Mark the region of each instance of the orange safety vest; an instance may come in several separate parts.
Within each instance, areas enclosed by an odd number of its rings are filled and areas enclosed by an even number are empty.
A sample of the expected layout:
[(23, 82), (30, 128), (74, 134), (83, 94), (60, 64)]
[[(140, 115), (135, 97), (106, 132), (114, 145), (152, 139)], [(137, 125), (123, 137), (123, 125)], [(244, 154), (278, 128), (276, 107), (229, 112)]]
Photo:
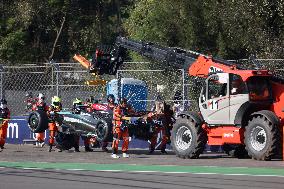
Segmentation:
[(121, 107), (119, 106), (118, 106), (114, 108), (113, 115), (113, 125), (116, 127), (120, 127), (122, 123), (121, 117), (122, 119), (123, 115), (123, 111)]
[(52, 131), (56, 131), (57, 129), (57, 125), (56, 127), (55, 121), (56, 117), (55, 117), (56, 115), (51, 116), (50, 112), (60, 112), (62, 109), (62, 105), (60, 102), (60, 105), (56, 107), (51, 105), (49, 108), (49, 112), (48, 110), (47, 114), (49, 118), (49, 130)]

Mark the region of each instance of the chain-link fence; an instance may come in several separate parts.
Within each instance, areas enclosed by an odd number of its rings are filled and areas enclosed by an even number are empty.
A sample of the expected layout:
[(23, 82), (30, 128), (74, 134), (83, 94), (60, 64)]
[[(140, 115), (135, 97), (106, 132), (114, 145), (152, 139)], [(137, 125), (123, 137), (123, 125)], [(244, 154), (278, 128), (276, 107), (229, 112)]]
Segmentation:
[[(4, 66), (4, 69), (0, 70), (1, 78), (1, 88), (11, 110), (12, 115), (21, 115), (25, 114), (26, 100), (25, 94), (31, 91), (35, 98), (39, 92), (46, 94), (47, 103), (50, 103), (51, 97), (58, 94), (62, 99), (63, 106), (67, 109), (71, 108), (72, 102), (75, 98), (80, 98), (84, 100), (89, 97), (93, 96), (98, 99), (105, 98), (106, 93), (106, 89), (105, 85), (87, 85), (86, 81), (97, 79), (86, 70), (78, 63), (58, 63), (54, 64), (29, 64), (18, 66)], [(116, 76), (103, 76), (103, 79), (109, 81), (116, 78), (119, 76), (123, 78), (133, 78), (142, 80), (146, 83), (148, 90), (147, 107), (149, 110), (158, 94), (166, 101), (171, 104), (173, 103), (173, 97), (176, 91), (179, 90), (183, 96), (180, 101), (186, 106), (190, 104), (189, 109), (197, 109), (197, 100), (201, 87), (197, 85), (196, 79), (187, 76), (187, 70), (171, 70), (161, 67), (149, 69), (138, 69), (132, 66), (129, 70), (129, 64), (135, 64), (139, 65), (144, 64), (153, 64), (148, 62), (125, 62)], [(274, 71), (277, 76), (284, 76), (283, 71), (284, 59), (278, 59), (266, 60), (260, 59), (253, 62), (246, 60), (235, 61), (236, 63), (242, 65), (243, 68), (248, 69), (253, 67), (266, 68)]]
[(92, 75), (79, 64), (73, 63), (74, 64), (69, 64), (61, 63), (63, 64), (59, 64), (58, 68), (54, 68), (54, 76), (55, 80), (54, 85), (56, 93), (53, 93), (60, 96), (62, 100), (62, 103), (65, 108), (71, 108), (72, 104), (72, 102), (75, 98), (79, 98), (83, 100), (83, 101), (91, 96), (93, 96), (97, 99), (99, 99), (104, 98), (106, 93), (105, 89), (105, 85), (86, 85), (87, 81), (98, 79), (99, 78), (96, 78)]
[[(172, 105), (174, 101), (178, 101), (186, 107), (189, 107), (190, 103), (195, 105), (195, 100), (191, 100), (189, 92), (193, 84), (188, 82), (190, 81), (185, 77), (185, 70), (182, 69), (169, 71), (160, 69), (158, 70), (130, 70), (124, 69), (126, 70), (118, 70), (117, 78), (133, 78), (141, 80), (145, 82), (147, 86), (148, 95), (147, 96), (147, 109), (150, 110), (154, 106), (154, 102), (158, 97), (166, 101), (167, 103)], [(181, 98), (178, 100), (174, 100), (174, 97), (177, 92), (181, 94)]]
[(35, 95), (35, 93), (44, 92), (47, 96), (51, 96), (52, 87), (52, 71), (51, 67), (44, 65), (24, 65), (22, 66), (14, 66), (4, 67), (2, 74), (1, 80), (3, 92), (3, 94), (8, 102), (8, 105), (11, 110), (11, 115), (19, 115), (25, 113), (25, 95), (26, 91), (32, 91)]
[(12, 66), (5, 66), (1, 74), (1, 90), (3, 90), (3, 95), (6, 99), (12, 115), (22, 115), (26, 113), (26, 94), (30, 91), (35, 99), (39, 92), (45, 94), (48, 105), (51, 101), (51, 97), (55, 95), (60, 95), (65, 109), (70, 109), (72, 105), (72, 101), (76, 98), (80, 98), (84, 100), (86, 98), (92, 96), (99, 98), (103, 97), (105, 88), (103, 85), (91, 86), (85, 84), (86, 81), (93, 79), (87, 70), (84, 70), (78, 63), (57, 63), (54, 65), (46, 64), (38, 65), (28, 64), (30, 65)]

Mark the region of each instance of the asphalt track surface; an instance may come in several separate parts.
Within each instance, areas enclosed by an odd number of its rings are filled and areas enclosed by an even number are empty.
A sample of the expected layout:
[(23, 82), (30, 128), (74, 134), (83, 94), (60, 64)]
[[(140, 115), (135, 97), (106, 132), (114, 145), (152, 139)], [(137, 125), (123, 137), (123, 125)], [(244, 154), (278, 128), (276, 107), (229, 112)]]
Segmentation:
[(229, 188), (233, 189), (238, 188), (263, 188), (284, 189), (284, 161), (275, 160), (271, 161), (257, 161), (249, 159), (240, 159), (232, 158), (224, 154), (204, 154), (198, 159), (183, 159), (177, 158), (171, 151), (166, 155), (161, 155), (158, 150), (152, 155), (148, 155), (146, 150), (141, 150), (133, 149), (129, 152), (131, 156), (128, 160), (124, 158), (116, 159), (110, 157), (111, 153), (106, 153), (96, 148), (94, 152), (85, 153), (82, 147), (81, 152), (77, 153), (72, 150), (61, 152), (47, 152), (48, 147), (40, 148), (31, 145), (6, 145), (6, 149), (0, 152), (0, 189), (15, 189), (13, 188), (28, 189), (38, 188), (42, 189), (59, 188), (65, 189), (90, 188), (147, 188), (151, 189), (182, 188)]

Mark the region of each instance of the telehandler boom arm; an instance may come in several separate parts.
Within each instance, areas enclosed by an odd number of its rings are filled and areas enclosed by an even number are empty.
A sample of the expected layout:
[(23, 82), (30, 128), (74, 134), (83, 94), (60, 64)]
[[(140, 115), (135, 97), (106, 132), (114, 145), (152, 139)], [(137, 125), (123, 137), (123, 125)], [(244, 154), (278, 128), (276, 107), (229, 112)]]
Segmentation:
[(149, 58), (155, 61), (164, 62), (167, 66), (171, 66), (175, 68), (182, 69), (188, 69), (188, 73), (190, 76), (207, 77), (209, 74), (219, 72), (231, 72), (228, 70), (241, 70), (235, 64), (228, 61), (214, 58), (194, 51), (186, 50), (176, 47), (164, 47), (154, 43), (150, 42), (146, 42), (134, 40), (123, 37), (117, 37), (116, 41), (111, 51), (109, 51), (102, 49), (97, 49), (95, 56), (92, 62), (90, 62), (85, 59), (80, 55), (75, 55), (74, 58), (82, 64), (85, 68), (89, 68), (91, 73), (95, 73), (99, 75), (107, 74), (114, 75), (120, 66), (123, 62), (124, 54), (125, 50), (130, 50), (138, 53), (145, 57)]
[(144, 56), (159, 62), (165, 62), (166, 65), (172, 66), (178, 68), (188, 69), (188, 73), (192, 76), (207, 77), (210, 73), (219, 72), (225, 72), (229, 70), (233, 70), (237, 69), (236, 65), (228, 61), (219, 59), (215, 59), (209, 56), (196, 52), (175, 47), (163, 47), (159, 45), (153, 43), (149, 43), (141, 41), (137, 41), (123, 37), (117, 37), (115, 46), (118, 48), (122, 48), (134, 51)]

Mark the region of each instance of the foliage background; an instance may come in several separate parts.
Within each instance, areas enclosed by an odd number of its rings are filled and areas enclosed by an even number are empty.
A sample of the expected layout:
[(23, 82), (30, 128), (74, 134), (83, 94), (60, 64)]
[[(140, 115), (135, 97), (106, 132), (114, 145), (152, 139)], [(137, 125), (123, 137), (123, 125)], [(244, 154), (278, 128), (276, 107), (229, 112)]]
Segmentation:
[[(156, 42), (169, 46), (177, 46), (228, 59), (240, 59), (247, 58), (251, 53), (260, 58), (284, 58), (284, 0), (263, 0), (259, 1), (239, 0), (137, 0), (17, 0), (0, 0), (0, 61), (5, 63), (16, 64), (30, 62), (44, 62), (52, 59), (63, 62), (71, 60), (74, 53), (80, 53), (90, 58), (98, 44), (114, 43), (116, 35), (128, 36), (132, 38)], [(65, 21), (57, 43), (54, 50), (55, 55), (51, 56), (52, 49), (64, 17)]]
[[(175, 46), (231, 60), (247, 59), (251, 54), (263, 59), (284, 59), (284, 0), (262, 0), (258, 1), (244, 0), (109, 0), (0, 0), (0, 64), (13, 66), (22, 64), (31, 63), (40, 65), (53, 59), (57, 62), (73, 62), (72, 58), (75, 53), (79, 53), (90, 59), (97, 46), (103, 44), (113, 44), (117, 35), (126, 36), (138, 40), (144, 40), (158, 43), (167, 46)], [(162, 72), (126, 74), (122, 77), (135, 77), (148, 83), (153, 94), (157, 94), (155, 85), (166, 85), (165, 90), (162, 95), (166, 99), (171, 99), (177, 87), (181, 90), (181, 72), (167, 67), (162, 63), (150, 63), (144, 64), (124, 64), (122, 69), (166, 69)], [(187, 77), (186, 99), (196, 99), (201, 87)], [(15, 87), (23, 87), (22, 81), (29, 82), (30, 73), (26, 78), (17, 73), (5, 80), (8, 85), (10, 80)], [(266, 64), (262, 62), (263, 66), (275, 69), (283, 68), (283, 63), (270, 61)], [(135, 61), (144, 60), (137, 54), (129, 52), (127, 59), (131, 59)], [(81, 77), (71, 80), (82, 85), (86, 79)], [(243, 65), (250, 67), (256, 66), (246, 61)], [(43, 68), (46, 76), (51, 76), (45, 67)], [(114, 78), (111, 76), (103, 76), (108, 80)], [(41, 78), (42, 82), (50, 80)], [(150, 96), (151, 101), (156, 97)], [(98, 91), (103, 94), (102, 88)], [(20, 79), (15, 79), (18, 75)]]

